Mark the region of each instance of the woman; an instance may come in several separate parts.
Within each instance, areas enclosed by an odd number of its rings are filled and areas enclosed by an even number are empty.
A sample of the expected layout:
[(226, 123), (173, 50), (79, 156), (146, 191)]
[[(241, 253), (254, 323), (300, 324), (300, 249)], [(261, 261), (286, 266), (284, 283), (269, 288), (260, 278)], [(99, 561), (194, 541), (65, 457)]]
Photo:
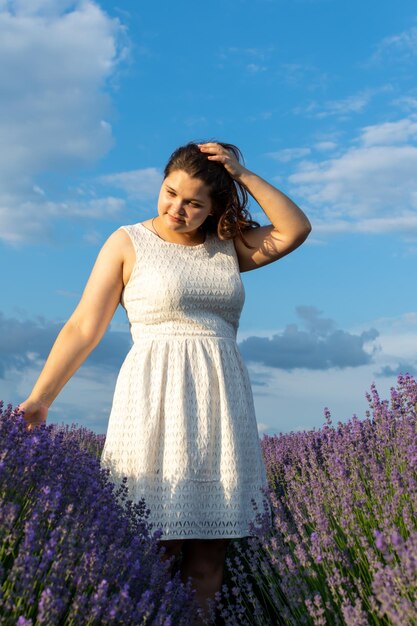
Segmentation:
[[(103, 245), (77, 308), (59, 334), (39, 378), (27, 400), (21, 404), (29, 429), (46, 421), (49, 406), (72, 375), (100, 341), (119, 303), (126, 308), (134, 343), (119, 372), (101, 463), (108, 468), (115, 483), (127, 476), (132, 499), (145, 498), (154, 527), (163, 529), (161, 545), (164, 558), (181, 557), (182, 580), (192, 577), (198, 601), (206, 611), (206, 600), (221, 588), (227, 545), (232, 538), (249, 536), (248, 524), (255, 517), (252, 501), (263, 503), (261, 491), (266, 481), (248, 373), (237, 347), (236, 334), (245, 294), (239, 272), (253, 271), (286, 255), (303, 243), (312, 228), (306, 216), (287, 196), (241, 164), (239, 149), (229, 143), (211, 142), (200, 144), (190, 143), (175, 150), (166, 166), (158, 201), (158, 215), (147, 221), (117, 229)], [(247, 212), (248, 191), (263, 209), (271, 224), (261, 227)]]

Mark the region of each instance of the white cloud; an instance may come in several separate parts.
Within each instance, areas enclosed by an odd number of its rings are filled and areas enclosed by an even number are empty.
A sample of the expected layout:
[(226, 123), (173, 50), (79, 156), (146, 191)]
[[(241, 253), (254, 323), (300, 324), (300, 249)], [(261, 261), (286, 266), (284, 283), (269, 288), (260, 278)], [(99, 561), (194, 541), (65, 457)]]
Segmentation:
[[(413, 191), (417, 189), (415, 175), (417, 164), (417, 146), (374, 146), (349, 149), (339, 157), (317, 163), (310, 162), (300, 164), (298, 172), (289, 177), (291, 181), (304, 189), (308, 193), (309, 199), (316, 203), (332, 204), (344, 210), (348, 210), (350, 215), (361, 215), (365, 212), (379, 211), (383, 205), (392, 211), (395, 206), (397, 211), (409, 206)], [(407, 183), (406, 189), (401, 189), (403, 184)]]
[(349, 118), (353, 114), (362, 112), (366, 108), (373, 98), (379, 94), (392, 91), (393, 87), (389, 83), (377, 88), (372, 88), (365, 89), (355, 94), (349, 95), (343, 98), (322, 102), (312, 101), (305, 105), (294, 108), (294, 114), (301, 114), (311, 118), (322, 119), (327, 118), (332, 116), (341, 119)]
[(248, 65), (247, 63), (246, 69), (251, 73), (258, 73), (263, 72), (267, 70), (267, 67), (262, 65), (253, 63), (249, 63)]
[(163, 176), (157, 168), (151, 167), (147, 168), (116, 173), (100, 177), (98, 182), (117, 188), (121, 189), (130, 197), (143, 199), (152, 198), (158, 195)]
[[(28, 200), (23, 196), (14, 195), (9, 202), (6, 198), (4, 205), (0, 194), (0, 212), (1, 238), (10, 244), (18, 244), (25, 241), (36, 238), (38, 243), (47, 242), (52, 236), (51, 225), (53, 221), (62, 218), (88, 218), (104, 220), (117, 218), (122, 212), (125, 207), (125, 202), (122, 198), (111, 197), (95, 198), (83, 201), (54, 202), (50, 201)], [(91, 243), (96, 243), (94, 238)]]
[(417, 230), (417, 216), (413, 214), (401, 216), (397, 218), (383, 218), (365, 219), (355, 222), (347, 220), (343, 220), (324, 222), (318, 222), (314, 230), (320, 233), (355, 232), (365, 234), (381, 234), (393, 232), (407, 233), (410, 229)]
[(293, 188), (293, 193), (304, 199), (304, 205), (310, 208), (316, 232), (334, 232), (353, 231), (371, 233), (417, 230), (417, 144), (417, 120), (414, 115), (399, 121), (364, 127), (350, 147), (346, 148), (339, 156), (319, 161), (303, 161), (289, 178)]
[(315, 149), (319, 151), (329, 151), (334, 150), (337, 146), (336, 142), (330, 141), (320, 141), (315, 144)]
[(306, 147), (302, 147), (298, 148), (289, 148), (270, 153), (266, 156), (270, 156), (272, 158), (281, 162), (288, 162), (292, 160), (298, 159), (308, 155), (311, 153), (311, 149)]
[(84, 234), (83, 239), (88, 244), (96, 247), (102, 242), (103, 238), (102, 234), (98, 231), (94, 229), (89, 231)]
[(0, 83), (2, 87), (2, 97), (0, 101), (0, 180), (2, 191), (0, 202), (0, 235), (7, 239), (30, 238), (47, 228), (51, 210), (42, 204), (36, 181), (37, 174), (47, 171), (63, 171), (91, 163), (107, 152), (112, 144), (111, 126), (106, 119), (110, 113), (110, 101), (105, 92), (106, 83), (114, 73), (123, 54), (123, 27), (117, 19), (111, 18), (92, 0), (57, 1), (53, 0), (16, 0), (0, 6)]
[(370, 60), (370, 64), (381, 62), (387, 63), (397, 62), (398, 60), (405, 61), (410, 61), (417, 57), (417, 27), (415, 26), (400, 33), (389, 36), (383, 39), (378, 45), (375, 52)]
[(407, 112), (414, 111), (417, 109), (417, 98), (411, 95), (407, 95), (394, 99), (392, 103), (395, 107), (399, 108), (398, 107)]
[(349, 113), (354, 113), (362, 111), (366, 107), (370, 100), (372, 95), (369, 91), (357, 94), (338, 100), (329, 101), (325, 105), (324, 110), (317, 112), (316, 116), (320, 118), (335, 115), (345, 115)]
[(107, 197), (93, 199), (83, 202), (74, 202), (46, 203), (51, 215), (64, 215), (68, 217), (85, 217), (97, 219), (113, 219), (120, 215), (125, 206), (124, 200), (119, 198), (109, 196)]
[(372, 92), (368, 90), (357, 94), (348, 96), (338, 100), (333, 100), (322, 103), (311, 101), (308, 105), (296, 107), (293, 112), (296, 114), (300, 114), (315, 118), (320, 119), (332, 116), (345, 117), (353, 113), (357, 113), (363, 111), (370, 101), (372, 96)]
[(388, 122), (377, 125), (366, 126), (362, 129), (361, 142), (364, 146), (389, 145), (400, 144), (417, 139), (417, 116), (414, 115), (407, 118), (402, 119), (395, 122)]
[(5, 0), (4, 5), (5, 9), (8, 4), (10, 13), (14, 15), (29, 16), (39, 15), (46, 16), (55, 16), (74, 7), (78, 3), (73, 0)]

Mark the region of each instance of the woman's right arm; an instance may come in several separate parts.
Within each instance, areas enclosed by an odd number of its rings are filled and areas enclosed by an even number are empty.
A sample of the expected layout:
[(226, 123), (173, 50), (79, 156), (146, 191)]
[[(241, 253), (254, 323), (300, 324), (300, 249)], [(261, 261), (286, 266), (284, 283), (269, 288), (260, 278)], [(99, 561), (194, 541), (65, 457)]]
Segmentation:
[(126, 232), (120, 228), (110, 236), (101, 249), (87, 283), (81, 299), (75, 310), (58, 335), (39, 377), (28, 398), (18, 406), (24, 411), (24, 416), (30, 431), (34, 426), (45, 422), (49, 407), (64, 386), (100, 341), (111, 320), (118, 305), (124, 285), (123, 278), (123, 267), (127, 248), (132, 245)]

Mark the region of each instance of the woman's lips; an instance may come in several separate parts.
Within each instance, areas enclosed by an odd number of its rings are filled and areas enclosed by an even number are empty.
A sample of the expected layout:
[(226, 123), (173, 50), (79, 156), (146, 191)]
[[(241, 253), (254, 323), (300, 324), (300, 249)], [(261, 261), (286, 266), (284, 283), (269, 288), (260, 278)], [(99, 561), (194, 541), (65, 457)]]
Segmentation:
[(173, 216), (169, 214), (168, 214), (170, 218), (174, 221), (178, 223), (182, 223), (183, 221), (183, 220), (176, 218)]

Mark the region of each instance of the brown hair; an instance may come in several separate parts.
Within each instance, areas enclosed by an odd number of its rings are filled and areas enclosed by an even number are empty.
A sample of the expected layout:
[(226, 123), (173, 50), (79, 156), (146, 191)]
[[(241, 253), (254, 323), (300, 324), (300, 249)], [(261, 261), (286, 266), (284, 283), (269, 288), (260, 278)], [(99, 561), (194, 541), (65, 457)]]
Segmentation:
[[(213, 207), (213, 215), (208, 216), (200, 228), (207, 232), (216, 232), (220, 239), (231, 239), (238, 236), (247, 247), (251, 248), (243, 236), (243, 231), (259, 227), (259, 223), (251, 219), (251, 215), (247, 209), (248, 193), (242, 184), (234, 180), (221, 163), (207, 159), (207, 154), (200, 151), (196, 142), (191, 142), (176, 149), (172, 154), (164, 170), (164, 179), (174, 171), (179, 170), (185, 171), (189, 176), (199, 179), (208, 187)], [(209, 140), (220, 145), (232, 152), (238, 161), (244, 163), (243, 156), (240, 150), (234, 145), (213, 140)]]

